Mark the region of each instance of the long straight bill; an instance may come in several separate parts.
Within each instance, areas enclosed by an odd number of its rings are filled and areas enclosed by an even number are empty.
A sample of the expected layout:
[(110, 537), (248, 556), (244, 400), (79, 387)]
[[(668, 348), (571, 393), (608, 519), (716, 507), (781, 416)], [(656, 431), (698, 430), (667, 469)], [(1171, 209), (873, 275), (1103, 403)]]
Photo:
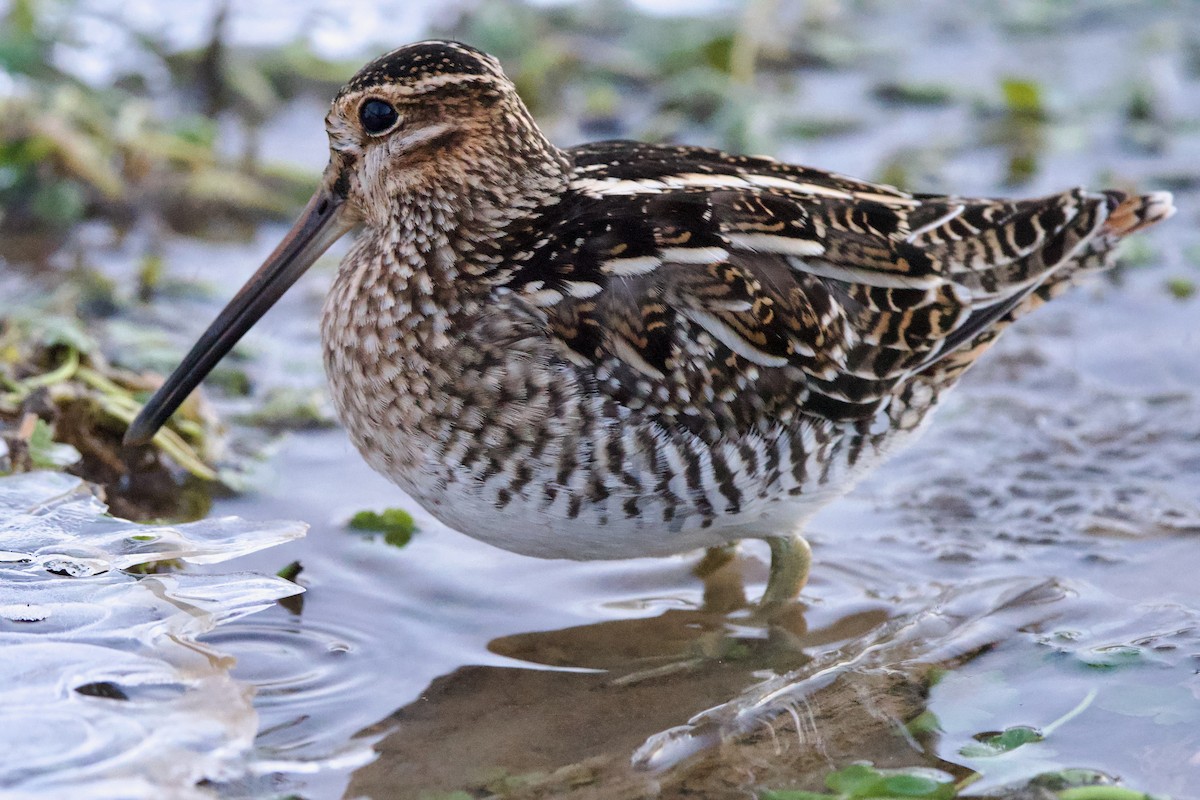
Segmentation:
[(323, 186), (314, 194), (289, 232), (260, 268), (247, 282), (204, 333), (172, 374), (150, 399), (129, 427), (124, 437), (125, 444), (143, 444), (149, 441), (195, 388), (241, 338), (330, 245), (350, 229), (342, 210), (342, 200)]

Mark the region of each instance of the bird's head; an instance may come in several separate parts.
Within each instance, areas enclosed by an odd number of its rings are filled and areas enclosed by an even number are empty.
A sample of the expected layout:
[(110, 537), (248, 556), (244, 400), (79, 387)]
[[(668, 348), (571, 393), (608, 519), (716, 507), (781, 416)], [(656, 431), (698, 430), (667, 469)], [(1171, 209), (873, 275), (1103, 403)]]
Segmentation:
[(545, 140), (496, 59), (467, 45), (446, 41), (428, 41), (404, 46), (367, 64), (338, 93), (325, 120), (332, 155), (325, 177), (332, 195), (345, 201), (347, 214), (370, 225), (386, 225), (388, 212), (403, 208), (397, 197), (437, 203), (442, 197), (469, 194), (472, 187), (500, 187), (503, 175), (544, 166), (555, 159), (555, 149)]
[(497, 61), (487, 54), (453, 41), (427, 41), (401, 47), (365, 65), (336, 95), (326, 119), (331, 155), (319, 187), (281, 243), (226, 307), (133, 422), (124, 437), (127, 443), (146, 443), (227, 352), (332, 243), (359, 224), (378, 229), (398, 222), (401, 230), (415, 229), (405, 214), (444, 225), (460, 224), (453, 216), (471, 211), (472, 204), (486, 203), (494, 208), (518, 202), (516, 195), (562, 169), (561, 155), (542, 135)]

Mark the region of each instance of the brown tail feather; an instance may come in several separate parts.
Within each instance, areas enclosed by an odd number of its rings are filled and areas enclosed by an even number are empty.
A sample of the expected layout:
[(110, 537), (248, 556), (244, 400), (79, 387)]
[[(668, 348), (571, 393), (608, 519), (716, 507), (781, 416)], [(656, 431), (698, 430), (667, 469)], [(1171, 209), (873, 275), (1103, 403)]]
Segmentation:
[(1161, 192), (1131, 196), (1119, 191), (1111, 190), (1104, 193), (1108, 198), (1109, 215), (1083, 251), (1076, 256), (1070, 268), (1059, 270), (1020, 303), (969, 342), (951, 353), (932, 370), (928, 370), (915, 378), (942, 387), (954, 382), (995, 340), (1009, 324), (1062, 293), (1084, 274), (1111, 266), (1115, 252), (1115, 245), (1119, 239), (1171, 217), (1176, 211), (1171, 193)]
[(1171, 192), (1156, 192), (1144, 195), (1128, 196), (1120, 191), (1107, 191), (1110, 204), (1110, 213), (1103, 227), (1103, 233), (1120, 238), (1171, 217), (1176, 212)]

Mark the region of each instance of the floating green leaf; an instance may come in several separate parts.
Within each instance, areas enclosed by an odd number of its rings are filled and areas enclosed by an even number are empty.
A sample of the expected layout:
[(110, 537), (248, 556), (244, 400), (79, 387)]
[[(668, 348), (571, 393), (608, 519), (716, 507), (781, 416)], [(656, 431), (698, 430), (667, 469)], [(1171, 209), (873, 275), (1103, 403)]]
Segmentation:
[(1145, 654), (1140, 647), (1122, 644), (1095, 648), (1077, 653), (1079, 658), (1086, 666), (1096, 669), (1108, 670), (1145, 664)]
[(1041, 88), (1039, 84), (1032, 80), (1009, 77), (1001, 80), (1001, 88), (1006, 109), (1010, 115), (1030, 119), (1044, 119), (1046, 115), (1043, 102)]
[(866, 797), (875, 789), (879, 788), (882, 782), (880, 773), (872, 766), (868, 764), (853, 764), (826, 776), (826, 783), (827, 787), (838, 793), (852, 797)]
[(1166, 289), (1175, 299), (1184, 300), (1191, 298), (1197, 291), (1197, 286), (1196, 282), (1188, 278), (1180, 277), (1173, 277), (1166, 280)]
[(383, 532), (385, 543), (397, 547), (402, 547), (408, 543), (416, 529), (415, 523), (410, 513), (401, 509), (389, 508), (380, 513), (367, 510), (356, 513), (351, 519), (348, 524), (351, 529), (376, 532)]
[(893, 772), (889, 771), (884, 775), (883, 787), (886, 795), (907, 798), (940, 798), (951, 797), (955, 794), (953, 781), (947, 781), (945, 774), (932, 770), (916, 768), (909, 771)]
[(922, 767), (895, 769), (879, 769), (868, 763), (856, 763), (826, 775), (825, 784), (835, 794), (827, 794), (798, 790), (772, 790), (760, 794), (761, 800), (812, 800), (837, 797), (846, 800), (864, 800), (878, 798), (924, 798), (928, 800), (948, 800), (956, 795), (954, 781), (951, 776), (938, 770)]
[(1039, 729), (1028, 726), (1013, 726), (997, 733), (980, 734), (976, 737), (977, 743), (964, 746), (958, 752), (965, 757), (974, 758), (995, 756), (1012, 751), (1026, 744), (1043, 741), (1045, 737)]
[(1111, 777), (1104, 773), (1097, 770), (1078, 768), (1068, 768), (1055, 771), (1042, 773), (1036, 776), (1031, 780), (1029, 785), (1044, 788), (1055, 792), (1074, 787), (1096, 785), (1101, 784), (1110, 786), (1113, 782)]
[(317, 429), (331, 427), (334, 423), (332, 415), (326, 407), (323, 393), (315, 390), (303, 390), (286, 387), (280, 387), (269, 392), (261, 406), (253, 412), (237, 417), (239, 422), (275, 430)]
[(909, 721), (905, 727), (910, 734), (917, 736), (924, 734), (936, 733), (942, 730), (940, 721), (937, 715), (932, 711), (927, 709), (920, 714)]
[(1150, 795), (1130, 788), (1114, 786), (1088, 786), (1069, 788), (1058, 793), (1059, 800), (1155, 800), (1155, 796)]

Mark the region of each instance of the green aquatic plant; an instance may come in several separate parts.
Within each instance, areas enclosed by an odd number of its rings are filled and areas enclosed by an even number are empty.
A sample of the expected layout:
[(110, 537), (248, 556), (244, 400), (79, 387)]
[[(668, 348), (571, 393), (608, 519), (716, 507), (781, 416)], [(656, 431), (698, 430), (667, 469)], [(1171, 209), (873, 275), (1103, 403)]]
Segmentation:
[[(278, 387), (268, 391), (262, 402), (253, 411), (236, 417), (238, 422), (262, 428), (269, 431), (296, 430), (300, 429), (307, 430), (333, 427), (335, 423), (332, 413), (327, 406), (324, 393), (318, 390), (303, 390), (286, 387)], [(239, 377), (231, 374), (227, 379), (233, 381), (231, 388), (236, 391), (243, 387), (238, 385)]]
[(873, 96), (879, 101), (889, 105), (908, 106), (941, 107), (953, 104), (956, 100), (954, 89), (946, 85), (896, 82), (889, 81), (878, 84), (872, 91)]
[(1133, 268), (1156, 265), (1159, 261), (1160, 256), (1154, 245), (1144, 237), (1134, 237), (1121, 242), (1119, 253), (1119, 266), (1125, 268)]
[(892, 769), (877, 768), (868, 763), (856, 763), (828, 774), (825, 779), (825, 785), (831, 792), (815, 792), (796, 790), (769, 790), (759, 794), (759, 800), (875, 800), (890, 800), (898, 798), (922, 798), (926, 800), (949, 800), (957, 796), (956, 784), (953, 777), (939, 770), (923, 767)]
[[(112, 365), (101, 353), (98, 345), (78, 318), (46, 308), (25, 307), (0, 313), (0, 425), (28, 444), (33, 466), (63, 468), (85, 457), (121, 471), (120, 435), (154, 387), (153, 382), (136, 373)], [(204, 455), (217, 423), (194, 398), (167, 428), (154, 438), (153, 447), (189, 473), (204, 480), (217, 480), (217, 474)], [(36, 420), (23, 430), (30, 415)]]
[[(828, 774), (824, 780), (829, 792), (797, 790), (766, 790), (758, 793), (758, 800), (943, 800), (965, 797), (964, 793), (980, 776), (975, 774), (957, 782), (948, 773), (925, 767), (883, 769), (864, 762), (850, 765)], [(1109, 776), (1091, 770), (1067, 769), (1039, 775), (1029, 781), (1028, 787), (1035, 792), (1028, 796), (1058, 800), (1171, 800), (1165, 796), (1152, 795), (1133, 789), (1113, 784)], [(1019, 791), (1013, 797), (1027, 795)]]
[(297, 560), (291, 562), (276, 572), (277, 576), (289, 581), (295, 582), (298, 577), (303, 570), (301, 562)]
[(358, 512), (349, 520), (348, 527), (353, 530), (383, 533), (385, 543), (397, 547), (403, 547), (409, 542), (416, 529), (415, 521), (409, 512), (396, 508), (388, 508), (381, 512), (366, 510)]
[(1029, 120), (1045, 120), (1048, 116), (1046, 109), (1041, 86), (1035, 80), (1013, 77), (1003, 78), (1000, 86), (1006, 112), (1011, 117)]
[[(43, 419), (30, 415), (25, 418), (33, 420), (33, 425), (27, 439), (29, 460), (32, 467), (38, 469), (62, 469), (78, 462), (82, 456), (74, 446), (53, 441), (53, 428)], [(18, 432), (18, 438), (22, 433)]]
[(1165, 285), (1169, 294), (1176, 299), (1181, 300), (1187, 300), (1196, 294), (1197, 290), (1197, 285), (1195, 281), (1189, 278), (1183, 277), (1172, 277), (1167, 280)]
[(1009, 752), (1027, 744), (1044, 741), (1045, 735), (1041, 730), (1029, 726), (1020, 725), (1007, 728), (999, 732), (976, 735), (977, 743), (965, 746), (959, 750), (960, 754), (966, 757), (974, 758), (994, 756)]

